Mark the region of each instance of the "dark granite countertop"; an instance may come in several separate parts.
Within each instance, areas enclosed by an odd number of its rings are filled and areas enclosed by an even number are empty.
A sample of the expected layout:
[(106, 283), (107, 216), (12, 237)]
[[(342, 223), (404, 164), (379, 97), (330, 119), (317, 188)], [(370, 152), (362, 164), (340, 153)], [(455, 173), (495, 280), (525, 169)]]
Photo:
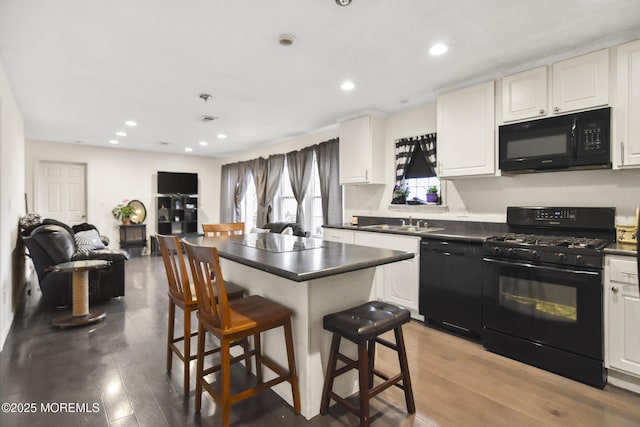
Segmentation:
[[(187, 237), (182, 239), (193, 244), (208, 246), (215, 246), (218, 250), (220, 257), (298, 282), (310, 280), (368, 268), (403, 260), (413, 258), (413, 253), (325, 241), (314, 239), (269, 233), (218, 238), (210, 237)], [(248, 245), (261, 246), (268, 249), (259, 249)], [(260, 240), (257, 245), (253, 242)]]
[(621, 255), (625, 256), (636, 257), (637, 252), (635, 244), (624, 243), (620, 243), (616, 242), (611, 244), (604, 249), (604, 255)]
[[(328, 228), (342, 229), (360, 231), (397, 234), (404, 235), (441, 240), (452, 240), (472, 242), (483, 242), (488, 238), (506, 232), (506, 224), (461, 221), (441, 220), (426, 220), (428, 224), (427, 228), (416, 228), (416, 231), (404, 231), (391, 228), (387, 229), (370, 228), (375, 224), (391, 224), (396, 226), (400, 225), (400, 219), (377, 219), (367, 219), (364, 223), (360, 223), (356, 226), (347, 223), (343, 224), (324, 225), (323, 227)], [(413, 223), (417, 222), (414, 218)]]

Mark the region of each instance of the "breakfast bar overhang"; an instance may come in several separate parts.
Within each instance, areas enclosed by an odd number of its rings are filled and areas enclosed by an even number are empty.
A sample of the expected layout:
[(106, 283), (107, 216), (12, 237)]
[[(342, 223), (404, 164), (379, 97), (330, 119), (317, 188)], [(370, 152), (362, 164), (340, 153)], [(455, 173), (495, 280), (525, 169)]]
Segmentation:
[[(301, 413), (306, 419), (310, 419), (319, 413), (322, 388), (332, 335), (322, 329), (322, 316), (374, 299), (375, 293), (373, 286), (376, 266), (414, 258), (413, 253), (269, 233), (228, 237), (187, 237), (183, 240), (192, 244), (216, 247), (219, 253), (223, 277), (247, 289), (247, 293), (261, 295), (289, 307), (292, 311), (294, 347), (301, 395)], [(286, 355), (283, 334), (278, 332), (267, 332), (262, 339), (263, 351), (281, 364), (286, 367)], [(355, 376), (344, 375), (335, 381), (334, 390), (345, 395), (354, 392)], [(273, 389), (291, 405), (292, 401), (290, 386), (281, 383)], [(266, 371), (263, 378), (268, 381), (273, 373)]]

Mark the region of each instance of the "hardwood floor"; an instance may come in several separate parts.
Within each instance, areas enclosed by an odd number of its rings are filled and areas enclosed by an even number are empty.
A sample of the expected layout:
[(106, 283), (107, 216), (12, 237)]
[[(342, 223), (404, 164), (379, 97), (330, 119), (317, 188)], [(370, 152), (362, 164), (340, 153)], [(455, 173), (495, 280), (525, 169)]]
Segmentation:
[[(142, 257), (128, 260), (126, 297), (99, 305), (107, 312), (107, 320), (90, 327), (57, 331), (51, 327), (51, 320), (61, 313), (44, 305), (36, 283), (18, 311), (0, 359), (0, 403), (35, 403), (35, 413), (0, 413), (0, 426), (218, 426), (219, 418), (209, 397), (204, 398), (202, 414), (197, 416), (193, 414), (194, 390), (193, 380), (190, 395), (185, 399), (182, 392), (181, 362), (175, 358), (172, 375), (165, 374), (165, 348), (167, 309), (166, 280), (160, 257)], [(416, 415), (407, 416), (402, 390), (392, 387), (371, 401), (372, 426), (640, 426), (640, 396), (611, 386), (599, 390), (486, 351), (477, 343), (412, 321), (404, 330), (417, 409)], [(326, 417), (318, 416), (309, 421), (294, 415), (292, 409), (271, 391), (233, 406), (232, 426), (357, 426), (357, 418), (333, 406)], [(397, 368), (397, 361), (381, 348), (379, 366), (393, 373)], [(234, 381), (247, 381), (241, 368), (234, 371)], [(75, 412), (60, 407), (70, 402)], [(192, 363), (192, 376), (196, 366)]]

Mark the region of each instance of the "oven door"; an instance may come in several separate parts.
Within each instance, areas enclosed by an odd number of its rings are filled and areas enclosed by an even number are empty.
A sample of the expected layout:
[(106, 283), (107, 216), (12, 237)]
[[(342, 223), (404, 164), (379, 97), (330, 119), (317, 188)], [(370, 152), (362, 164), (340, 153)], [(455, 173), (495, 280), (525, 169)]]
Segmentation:
[(602, 328), (602, 271), (596, 269), (570, 268), (499, 260), (490, 258), (484, 258), (485, 263), (483, 283), (483, 311), (484, 327), (543, 345), (553, 347), (600, 360), (603, 360)]

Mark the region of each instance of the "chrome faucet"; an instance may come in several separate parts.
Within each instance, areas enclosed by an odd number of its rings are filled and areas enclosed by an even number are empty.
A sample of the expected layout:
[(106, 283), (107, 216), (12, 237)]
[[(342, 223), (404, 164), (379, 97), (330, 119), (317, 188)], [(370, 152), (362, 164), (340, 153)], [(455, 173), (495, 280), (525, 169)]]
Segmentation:
[(409, 220), (409, 224), (407, 225), (412, 226), (413, 225), (412, 222), (412, 218), (410, 215)]

